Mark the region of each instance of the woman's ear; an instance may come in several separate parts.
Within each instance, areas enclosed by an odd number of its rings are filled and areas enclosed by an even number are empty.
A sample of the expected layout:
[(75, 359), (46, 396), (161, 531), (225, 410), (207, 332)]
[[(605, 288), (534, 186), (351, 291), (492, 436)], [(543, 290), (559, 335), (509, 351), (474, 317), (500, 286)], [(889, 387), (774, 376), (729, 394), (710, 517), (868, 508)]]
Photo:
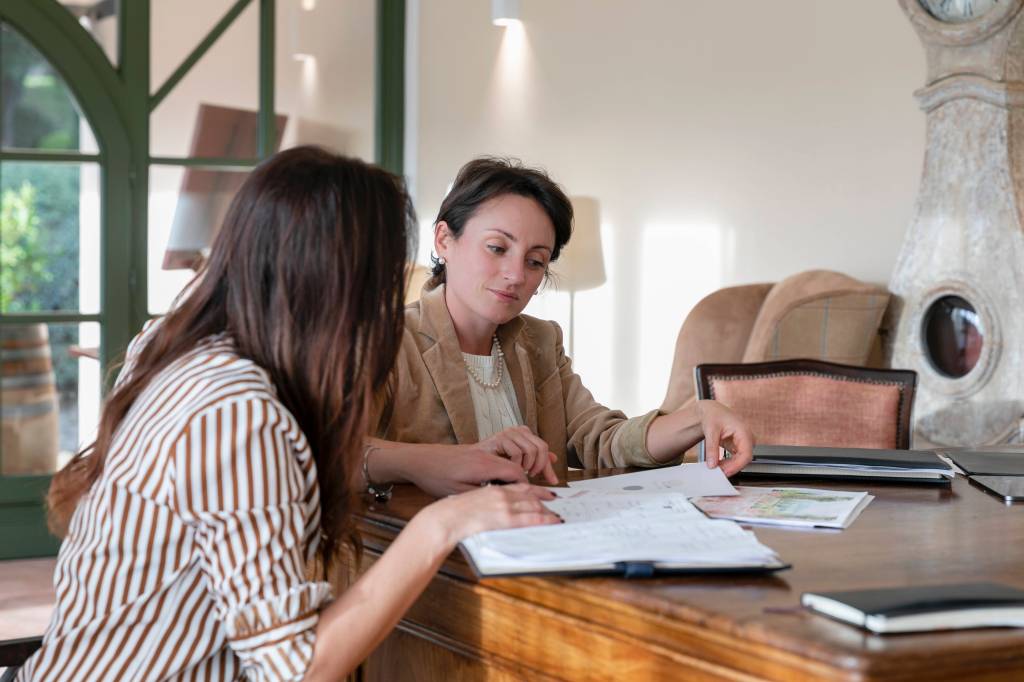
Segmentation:
[(439, 258), (446, 258), (450, 244), (454, 237), (445, 221), (440, 221), (435, 224), (434, 233), (434, 250)]

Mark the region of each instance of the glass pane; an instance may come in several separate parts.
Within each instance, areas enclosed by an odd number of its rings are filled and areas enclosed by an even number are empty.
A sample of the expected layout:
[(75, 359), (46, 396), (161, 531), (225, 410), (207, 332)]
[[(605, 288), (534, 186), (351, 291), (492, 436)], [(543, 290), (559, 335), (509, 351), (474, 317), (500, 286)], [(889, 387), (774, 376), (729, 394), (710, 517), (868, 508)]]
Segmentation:
[(61, 4), (77, 19), (79, 23), (96, 41), (114, 66), (118, 65), (118, 32), (119, 0), (60, 0)]
[[(173, 89), (152, 114), (150, 149), (152, 156), (232, 158), (255, 158), (257, 153), (258, 71), (258, 2), (252, 2), (203, 57)], [(167, 44), (181, 42), (171, 27), (162, 26), (153, 30), (171, 36), (176, 36), (174, 40), (153, 40), (154, 55)], [(174, 25), (193, 18), (179, 9)], [(158, 90), (166, 80), (165, 76), (153, 81), (153, 91)], [(174, 61), (171, 72), (179, 65), (183, 58)]]
[(100, 367), (97, 359), (100, 331), (98, 323), (68, 324), (37, 324), (0, 325), (0, 416), (2, 420), (2, 440), (0, 444), (0, 475), (33, 475), (49, 473), (62, 466), (81, 446), (85, 440), (94, 438), (100, 407)]
[(193, 268), (205, 257), (231, 201), (248, 174), (248, 170), (213, 169), (207, 168), (154, 166), (150, 173), (148, 281), (148, 310), (155, 315), (166, 312), (177, 295), (192, 278)]
[(344, 3), (325, 0), (293, 0), (276, 4), (277, 27), (275, 95), (280, 129), (284, 127), (283, 148), (303, 144), (319, 144), (349, 155), (371, 160), (374, 155), (374, 135), (375, 57), (376, 41), (374, 0), (348, 0)]
[(66, 82), (34, 46), (7, 24), (0, 24), (0, 69), (3, 73), (0, 88), (0, 114), (2, 122), (2, 146), (6, 148), (39, 149), (95, 153), (97, 148), (93, 134)]
[(984, 340), (984, 330), (980, 317), (973, 306), (962, 297), (951, 295), (940, 298), (931, 305), (925, 315), (923, 325), (927, 355), (935, 369), (947, 377), (956, 378), (962, 377), (969, 373), (976, 365), (980, 356)]
[[(152, 40), (150, 65), (151, 87), (156, 91), (235, 4), (236, 0), (186, 0), (150, 0), (150, 19)], [(253, 0), (254, 4), (258, 4), (259, 0)], [(187, 11), (182, 10), (187, 6)]]
[(100, 277), (100, 167), (93, 163), (77, 164), (29, 162), (5, 162), (0, 165), (0, 313), (64, 310), (99, 313)]

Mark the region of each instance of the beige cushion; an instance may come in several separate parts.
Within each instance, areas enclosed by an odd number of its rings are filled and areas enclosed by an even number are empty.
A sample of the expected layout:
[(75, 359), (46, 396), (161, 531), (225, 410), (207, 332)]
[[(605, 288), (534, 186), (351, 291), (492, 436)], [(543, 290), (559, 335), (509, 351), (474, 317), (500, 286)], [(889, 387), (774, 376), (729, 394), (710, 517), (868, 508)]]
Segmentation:
[(798, 273), (776, 284), (766, 297), (754, 324), (742, 358), (743, 363), (795, 358), (810, 358), (845, 364), (864, 365), (871, 350), (890, 296), (887, 290), (876, 285), (868, 284), (836, 272), (817, 270)]

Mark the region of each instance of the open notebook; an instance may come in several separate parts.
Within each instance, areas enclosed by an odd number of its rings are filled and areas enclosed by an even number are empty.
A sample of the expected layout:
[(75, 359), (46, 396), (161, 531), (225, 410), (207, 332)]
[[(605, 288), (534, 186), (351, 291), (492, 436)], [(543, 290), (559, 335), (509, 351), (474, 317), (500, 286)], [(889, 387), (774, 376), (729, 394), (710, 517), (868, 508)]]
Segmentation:
[(629, 577), (643, 577), (660, 573), (743, 571), (771, 571), (787, 567), (773, 551), (759, 542), (754, 534), (731, 521), (709, 519), (679, 493), (625, 493), (588, 490), (577, 492), (544, 504), (567, 520), (565, 524), (486, 532), (463, 540), (461, 547), (477, 574), (483, 577), (548, 574), (617, 574)]

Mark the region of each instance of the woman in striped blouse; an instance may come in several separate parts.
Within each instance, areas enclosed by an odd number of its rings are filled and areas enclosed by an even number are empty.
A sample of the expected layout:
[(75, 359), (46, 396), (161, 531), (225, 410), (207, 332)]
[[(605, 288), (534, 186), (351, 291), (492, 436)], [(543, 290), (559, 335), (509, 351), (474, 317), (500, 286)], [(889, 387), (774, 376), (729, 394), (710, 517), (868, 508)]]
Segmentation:
[(539, 502), (550, 494), (525, 484), (484, 488), (440, 500), (420, 512), (370, 571), (332, 603), (330, 585), (309, 578), (327, 572), (351, 528), (349, 517), (354, 496), (365, 486), (359, 466), (372, 396), (384, 384), (396, 355), (402, 329), (403, 271), (413, 227), (411, 205), (400, 180), (382, 170), (308, 146), (282, 152), (255, 169), (234, 199), (204, 271), (173, 311), (148, 327), (132, 343), (118, 383), (104, 407), (96, 440), (54, 477), (49, 496), (51, 526), (65, 537), (56, 566), (56, 606), (41, 648), (20, 671), (20, 680), (165, 679), (338, 679), (353, 670), (392, 627), (461, 538), (485, 529), (558, 522)]

